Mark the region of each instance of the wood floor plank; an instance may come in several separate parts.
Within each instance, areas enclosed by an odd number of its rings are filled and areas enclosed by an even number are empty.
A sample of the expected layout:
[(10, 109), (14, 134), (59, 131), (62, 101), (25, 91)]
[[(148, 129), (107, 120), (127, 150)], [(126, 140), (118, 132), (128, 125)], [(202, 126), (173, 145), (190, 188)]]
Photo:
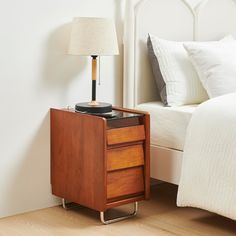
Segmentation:
[[(152, 188), (151, 200), (140, 203), (139, 211), (137, 217), (107, 226), (102, 225), (99, 220), (99, 213), (95, 211), (79, 206), (69, 211), (65, 211), (60, 206), (37, 211), (16, 216), (0, 219), (0, 236), (76, 236), (80, 235), (93, 236), (93, 235), (100, 236), (118, 236), (122, 235), (133, 236), (146, 235), (171, 236), (175, 235), (184, 236), (207, 236), (212, 235), (227, 236), (236, 235), (236, 222), (231, 220), (202, 210), (190, 208), (177, 208), (175, 202), (177, 189), (174, 185), (162, 184)], [(120, 207), (115, 210), (110, 210), (107, 212), (110, 217), (121, 214), (131, 209), (132, 205), (129, 205)]]

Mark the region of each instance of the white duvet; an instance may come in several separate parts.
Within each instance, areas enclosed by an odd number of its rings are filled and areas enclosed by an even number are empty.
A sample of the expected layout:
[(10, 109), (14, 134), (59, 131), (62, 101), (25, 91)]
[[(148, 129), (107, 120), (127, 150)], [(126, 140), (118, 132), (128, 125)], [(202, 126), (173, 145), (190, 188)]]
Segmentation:
[(204, 103), (197, 108), (191, 120), (188, 128), (184, 152), (182, 170), (178, 193), (177, 206), (190, 206), (204, 209), (230, 218), (236, 220), (236, 93), (233, 93), (212, 99)]

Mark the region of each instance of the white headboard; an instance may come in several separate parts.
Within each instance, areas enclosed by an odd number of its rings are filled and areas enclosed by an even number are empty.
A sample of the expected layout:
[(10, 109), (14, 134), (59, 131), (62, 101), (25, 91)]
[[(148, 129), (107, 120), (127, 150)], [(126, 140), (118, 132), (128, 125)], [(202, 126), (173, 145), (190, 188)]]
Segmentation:
[(141, 103), (151, 101), (159, 100), (156, 85), (152, 73), (147, 52), (146, 44), (148, 33), (152, 34), (165, 39), (174, 40), (197, 40), (202, 41), (213, 40), (217, 40), (228, 34), (230, 34), (236, 37), (236, 0), (126, 0), (126, 13), (124, 37), (124, 106), (132, 108)]

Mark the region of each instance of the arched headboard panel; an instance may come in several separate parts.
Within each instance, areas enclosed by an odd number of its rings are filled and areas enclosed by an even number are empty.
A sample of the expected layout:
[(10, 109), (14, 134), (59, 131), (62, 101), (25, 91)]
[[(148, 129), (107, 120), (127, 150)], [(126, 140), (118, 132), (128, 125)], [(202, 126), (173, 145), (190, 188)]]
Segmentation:
[(192, 40), (213, 40), (218, 39), (227, 34), (233, 34), (236, 38), (236, 0), (127, 0), (126, 7), (125, 32), (124, 37), (124, 106), (132, 108), (141, 103), (158, 100), (158, 94), (148, 57), (146, 44), (148, 32), (162, 38), (179, 41)]
[(229, 34), (233, 35), (236, 39), (236, 0), (209, 0), (205, 6), (201, 10), (199, 13), (198, 18), (198, 27), (197, 40), (213, 40), (221, 38), (228, 34)]

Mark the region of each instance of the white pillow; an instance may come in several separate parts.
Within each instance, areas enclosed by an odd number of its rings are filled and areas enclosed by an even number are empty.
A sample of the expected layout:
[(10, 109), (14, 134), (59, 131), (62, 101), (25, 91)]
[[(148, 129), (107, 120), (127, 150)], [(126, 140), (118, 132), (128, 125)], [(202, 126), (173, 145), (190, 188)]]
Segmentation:
[[(197, 73), (190, 60), (186, 51), (183, 46), (184, 42), (178, 42), (161, 39), (152, 35), (149, 35), (148, 42), (149, 55), (151, 59), (152, 66), (154, 74), (162, 101), (165, 105), (170, 106), (179, 106), (187, 104), (197, 104), (202, 102), (208, 99), (208, 96), (200, 81)], [(232, 36), (227, 36), (222, 40), (226, 41), (230, 41), (234, 40)], [(194, 45), (200, 45), (206, 42), (190, 42)]]
[[(188, 57), (188, 55), (183, 46), (183, 42), (170, 41), (158, 38), (150, 34), (150, 41), (152, 46), (153, 52), (156, 58), (156, 63), (158, 60), (159, 67), (162, 77), (162, 78), (156, 76), (156, 80), (162, 100), (163, 103), (168, 106), (179, 106), (187, 104), (197, 104), (202, 102), (208, 99), (207, 94), (201, 83), (195, 70)], [(155, 59), (152, 55), (152, 63), (153, 71), (157, 69), (158, 65), (154, 65), (153, 59)], [(159, 84), (161, 79), (163, 80), (160, 86)], [(149, 48), (149, 56), (150, 54), (150, 46)], [(155, 71), (154, 74), (155, 77)]]
[(221, 42), (217, 42), (205, 44), (201, 44), (197, 45), (196, 44), (188, 43), (184, 44), (185, 49), (186, 49), (203, 85), (207, 92), (210, 98), (220, 96), (229, 93), (236, 92), (236, 42), (227, 42), (223, 41)]

